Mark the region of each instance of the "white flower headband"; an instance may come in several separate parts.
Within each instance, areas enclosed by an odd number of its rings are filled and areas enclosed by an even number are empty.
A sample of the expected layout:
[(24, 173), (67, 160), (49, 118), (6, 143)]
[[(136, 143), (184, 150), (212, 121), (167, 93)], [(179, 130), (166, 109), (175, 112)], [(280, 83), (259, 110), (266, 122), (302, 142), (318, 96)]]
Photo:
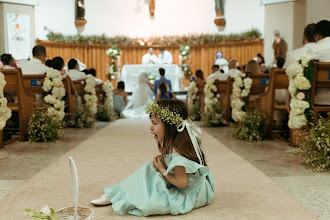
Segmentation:
[(187, 129), (188, 133), (194, 147), (194, 149), (201, 165), (205, 164), (204, 163), (201, 150), (200, 149), (197, 139), (197, 137), (201, 137), (201, 130), (197, 127), (192, 128), (192, 124), (190, 119), (183, 119), (178, 112), (169, 110), (169, 108), (167, 107), (163, 108), (159, 106), (156, 102), (152, 102), (147, 105), (146, 113), (151, 115), (155, 114), (162, 120), (172, 125), (176, 125), (177, 127), (177, 131), (180, 132), (184, 131), (185, 127)]

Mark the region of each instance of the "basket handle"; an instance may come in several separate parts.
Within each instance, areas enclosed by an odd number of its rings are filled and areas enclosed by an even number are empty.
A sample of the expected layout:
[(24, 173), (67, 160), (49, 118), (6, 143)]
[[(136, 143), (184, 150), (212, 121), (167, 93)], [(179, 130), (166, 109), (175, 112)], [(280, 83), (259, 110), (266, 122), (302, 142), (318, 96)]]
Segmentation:
[(78, 215), (77, 211), (78, 207), (78, 198), (79, 188), (78, 175), (76, 165), (73, 158), (70, 155), (69, 159), (70, 171), (72, 183), (73, 192), (74, 196), (74, 219), (76, 220), (78, 219)]

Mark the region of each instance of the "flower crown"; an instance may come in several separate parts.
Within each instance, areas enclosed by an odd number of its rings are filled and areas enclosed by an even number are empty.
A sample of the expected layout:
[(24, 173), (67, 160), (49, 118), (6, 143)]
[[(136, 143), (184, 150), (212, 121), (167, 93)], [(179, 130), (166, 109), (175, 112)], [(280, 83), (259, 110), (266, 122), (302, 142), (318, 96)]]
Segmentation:
[(146, 109), (146, 113), (151, 115), (156, 114), (157, 114), (157, 116), (165, 122), (170, 124), (173, 125), (173, 124), (178, 126), (182, 124), (184, 120), (183, 119), (177, 111), (178, 110), (172, 111), (168, 109), (170, 108), (166, 107), (162, 108), (156, 102), (153, 102), (149, 103)]

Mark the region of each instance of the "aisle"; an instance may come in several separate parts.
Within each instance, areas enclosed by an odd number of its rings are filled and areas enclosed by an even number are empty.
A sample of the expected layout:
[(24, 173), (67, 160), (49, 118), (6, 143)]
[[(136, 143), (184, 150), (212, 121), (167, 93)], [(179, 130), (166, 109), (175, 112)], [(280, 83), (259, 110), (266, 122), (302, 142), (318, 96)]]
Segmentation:
[[(97, 197), (103, 193), (103, 187), (117, 183), (132, 173), (145, 162), (152, 159), (157, 152), (156, 145), (149, 131), (150, 121), (144, 120), (120, 119), (96, 133), (87, 140), (63, 156), (7, 195), (0, 203), (0, 219), (12, 220), (33, 218), (25, 217), (24, 208), (40, 209), (43, 205), (48, 205), (56, 210), (73, 204), (73, 198), (68, 163), (68, 156), (73, 156), (77, 164), (80, 184), (79, 206), (90, 206), (89, 201)], [(173, 218), (182, 219), (313, 219), (315, 218), (281, 187), (246, 161), (229, 150), (223, 145), (208, 134), (203, 133), (203, 145), (210, 168), (215, 177), (216, 185), (216, 194), (214, 203), (185, 215)], [(93, 207), (96, 214), (96, 219), (137, 219), (132, 216), (120, 216), (109, 207)], [(156, 218), (169, 218), (169, 216)]]

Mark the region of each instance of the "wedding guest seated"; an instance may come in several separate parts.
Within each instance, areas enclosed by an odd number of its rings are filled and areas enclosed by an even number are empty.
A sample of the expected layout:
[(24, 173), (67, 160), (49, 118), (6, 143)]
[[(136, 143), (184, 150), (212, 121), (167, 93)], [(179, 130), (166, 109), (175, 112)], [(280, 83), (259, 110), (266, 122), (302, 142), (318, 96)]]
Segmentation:
[(205, 85), (206, 82), (205, 82), (202, 70), (201, 69), (197, 69), (199, 70), (196, 70), (195, 75), (196, 75), (195, 82), (197, 86), (197, 87), (201, 87)]
[(45, 63), (45, 65), (61, 72), (62, 76), (63, 75), (64, 61), (61, 57), (56, 57), (51, 60), (47, 60)]
[(283, 68), (285, 61), (285, 59), (281, 57), (278, 57), (276, 62), (277, 68)]
[(221, 69), (225, 72), (223, 73), (227, 73), (229, 69), (228, 66), (229, 63), (228, 62), (225, 58), (217, 58), (215, 61), (214, 65), (218, 65), (220, 70)]
[(96, 85), (100, 85), (104, 82), (100, 79), (98, 78), (96, 78), (96, 70), (94, 68), (90, 68), (92, 69), (89, 69), (90, 74), (94, 76)]
[(213, 65), (212, 68), (212, 73), (207, 79), (207, 81), (212, 79), (213, 80), (226, 80), (227, 78), (228, 77), (224, 74), (224, 70), (220, 70), (219, 65)]
[(33, 57), (32, 59), (26, 62), (21, 64), (22, 74), (25, 75), (33, 75), (44, 74), (49, 67), (48, 67), (44, 64), (47, 59), (46, 49), (44, 46), (38, 45), (34, 47), (32, 51)]
[[(330, 62), (330, 21), (326, 20), (322, 20), (316, 24), (314, 30), (316, 44), (311, 50), (314, 55), (315, 59), (319, 60), (319, 62)], [(330, 97), (329, 92), (330, 89), (326, 88), (321, 88), (316, 90), (315, 98), (314, 100), (314, 104), (319, 105), (330, 105)]]
[(63, 76), (64, 78), (67, 74), (71, 79), (72, 81), (81, 80), (83, 80), (87, 78), (85, 73), (83, 72), (81, 72), (77, 69), (79, 68), (78, 63), (76, 59), (70, 59), (68, 63), (68, 69), (69, 69), (67, 73), (64, 75)]
[(255, 59), (257, 62), (260, 68), (261, 72), (265, 72), (266, 68), (264, 58), (260, 53), (258, 53), (256, 58)]
[(173, 62), (173, 58), (170, 52), (165, 50), (163, 49), (165, 48), (160, 48), (159, 51), (160, 49), (160, 53), (158, 57), (158, 63), (161, 64), (172, 64)]
[(2, 69), (13, 69), (17, 68), (15, 60), (12, 56), (11, 54), (2, 54), (1, 57), (1, 61), (3, 62), (3, 66)]
[(176, 96), (172, 92), (167, 90), (167, 84), (165, 83), (161, 83), (159, 86), (160, 93), (157, 94), (156, 101), (159, 101), (161, 99), (173, 99), (177, 100)]
[(237, 71), (239, 71), (237, 68), (237, 61), (233, 59), (234, 60), (230, 60), (229, 65), (229, 70), (226, 74), (225, 72), (226, 78), (227, 79), (229, 77), (233, 78), (237, 73)]
[(310, 23), (312, 24), (309, 24), (305, 27), (303, 35), (303, 47), (298, 48), (294, 50), (290, 53), (289, 54), (285, 63), (284, 68), (286, 68), (291, 64), (299, 57), (303, 54), (311, 50), (316, 44), (315, 45), (315, 40), (314, 33), (315, 23)]
[(156, 55), (154, 54), (153, 53), (153, 49), (151, 48), (149, 48), (148, 53), (144, 54), (142, 58), (142, 64), (154, 64), (158, 63), (158, 59)]
[(153, 88), (154, 96), (156, 97), (158, 92), (158, 88), (161, 83), (165, 82), (168, 86), (170, 91), (172, 91), (171, 82), (171, 81), (165, 78), (165, 69), (163, 68), (159, 68), (160, 79), (156, 80), (154, 84), (154, 90)]
[(114, 110), (115, 110), (117, 114), (119, 114), (123, 111), (126, 106), (128, 102), (127, 98), (127, 94), (125, 91), (125, 84), (123, 81), (119, 81), (117, 84), (117, 88), (113, 90), (113, 102)]
[(256, 61), (254, 60), (249, 60), (246, 65), (245, 68), (245, 72), (247, 73), (251, 73), (251, 75), (261, 74), (262, 73), (260, 67)]

